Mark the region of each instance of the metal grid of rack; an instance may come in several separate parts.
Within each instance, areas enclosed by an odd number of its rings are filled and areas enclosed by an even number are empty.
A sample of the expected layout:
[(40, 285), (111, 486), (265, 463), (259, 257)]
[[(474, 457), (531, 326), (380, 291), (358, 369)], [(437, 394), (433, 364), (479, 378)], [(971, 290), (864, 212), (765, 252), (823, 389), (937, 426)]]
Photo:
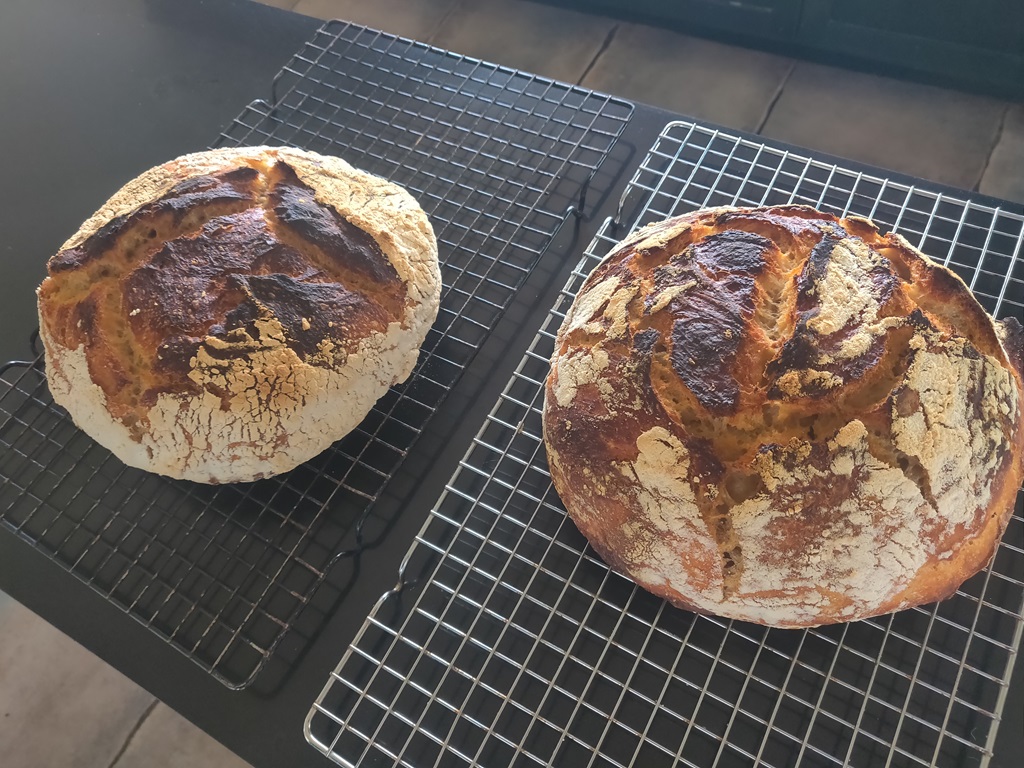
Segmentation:
[(281, 477), (243, 485), (212, 487), (172, 481), (127, 468), (79, 431), (49, 397), (39, 360), (0, 368), (0, 520), (231, 687), (249, 685), (313, 595), (335, 560), (358, 551), (388, 526), (388, 519), (371, 519), (369, 512), (433, 413), (460, 376), (562, 224), (629, 119), (633, 106), (589, 91), (451, 53), (355, 25), (329, 21), (275, 79), (275, 104), (254, 102), (222, 133), (217, 145), (285, 144), (340, 155), (355, 165), (404, 185), (417, 197), (433, 223), (439, 241), (443, 286), (440, 312), (411, 378), (385, 395), (357, 429), (319, 457)]
[(617, 226), (609, 219), (589, 248), (420, 532), (403, 565), (402, 587), (381, 598), (306, 717), (306, 736), (312, 745), (342, 765), (573, 765), (602, 766), (983, 765), (988, 762), (1024, 621), (1024, 520), (1017, 510), (993, 564), (946, 601), (864, 621), (803, 631), (770, 629), (676, 610), (606, 568), (567, 517), (548, 476), (541, 434), (543, 387), (555, 334), (585, 277), (624, 233), (638, 224), (710, 205), (806, 202), (839, 214), (862, 214), (898, 231), (961, 274), (989, 310), (1000, 316), (1021, 313), (1024, 296), (1024, 216), (916, 188), (689, 123), (668, 124), (631, 181), (627, 196), (640, 206)]

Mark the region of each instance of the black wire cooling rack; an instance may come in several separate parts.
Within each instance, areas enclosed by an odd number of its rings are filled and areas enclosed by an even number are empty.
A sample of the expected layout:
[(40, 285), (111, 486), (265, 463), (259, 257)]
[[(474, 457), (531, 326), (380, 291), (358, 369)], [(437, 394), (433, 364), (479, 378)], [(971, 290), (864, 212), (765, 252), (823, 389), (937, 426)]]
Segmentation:
[(361, 525), (378, 496), (565, 220), (579, 210), (590, 181), (630, 118), (633, 106), (606, 96), (339, 21), (326, 23), (274, 80), (274, 103), (254, 102), (222, 133), (216, 145), (289, 145), (341, 156), (359, 167), (402, 184), (416, 196), (433, 223), (439, 242), (443, 284), (440, 313), (409, 381), (386, 394), (356, 430), (319, 457), (281, 477), (251, 484), (211, 487), (173, 481), (127, 468), (79, 431), (49, 397), (38, 356), (33, 363), (11, 363), (0, 371), (0, 519), (7, 526), (231, 687), (249, 685), (313, 595), (332, 563), (368, 543)]
[(989, 760), (1024, 622), (1024, 519), (1019, 505), (993, 563), (946, 601), (864, 621), (802, 631), (770, 629), (676, 610), (608, 569), (566, 516), (550, 482), (541, 435), (543, 388), (555, 334), (585, 277), (626, 231), (643, 223), (711, 205), (806, 203), (840, 214), (861, 214), (897, 231), (963, 276), (987, 309), (998, 316), (1021, 315), (1024, 305), (1024, 216), (874, 176), (682, 121), (667, 126), (629, 184), (622, 208), (633, 199), (639, 211), (622, 211), (622, 226), (609, 219), (588, 249), (417, 537), (401, 570), (404, 587), (381, 598), (306, 717), (306, 737), (312, 745), (342, 765), (465, 766), (551, 765), (594, 766), (948, 766), (985, 765)]

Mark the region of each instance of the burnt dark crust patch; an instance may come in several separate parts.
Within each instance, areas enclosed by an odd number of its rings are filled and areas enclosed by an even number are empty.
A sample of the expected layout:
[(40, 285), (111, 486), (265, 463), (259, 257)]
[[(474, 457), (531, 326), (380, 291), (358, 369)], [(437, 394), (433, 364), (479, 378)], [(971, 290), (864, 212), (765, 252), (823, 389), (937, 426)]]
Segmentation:
[(50, 258), (47, 265), (48, 271), (53, 274), (75, 269), (97, 258), (105, 249), (109, 247), (132, 220), (131, 215), (121, 215), (114, 218), (101, 227), (81, 245), (61, 251)]
[[(152, 328), (166, 338), (181, 335), (202, 336), (210, 326), (224, 315), (226, 305), (236, 304), (241, 298), (238, 282), (229, 282), (229, 275), (250, 271), (256, 261), (266, 261), (269, 253), (282, 248), (272, 237), (265, 225), (262, 209), (251, 209), (241, 213), (214, 219), (206, 223), (197, 235), (170, 240), (145, 264), (132, 271), (124, 280), (124, 309), (136, 334)], [(131, 315), (137, 308), (139, 315)]]
[(660, 337), (660, 333), (655, 328), (648, 328), (634, 335), (632, 340), (634, 349), (638, 358), (642, 360), (649, 361), (655, 346)]
[(393, 285), (400, 282), (399, 275), (374, 238), (369, 234), (343, 217), (331, 207), (320, 204), (316, 199), (313, 190), (301, 182), (292, 168), (280, 161), (276, 166), (282, 177), (272, 190), (269, 199), (279, 223), (305, 240), (319, 247), (326, 256), (337, 261), (340, 265), (358, 272), (379, 283)]
[[(797, 326), (793, 334), (784, 344), (778, 356), (769, 362), (766, 368), (766, 377), (773, 382), (766, 393), (769, 400), (792, 400), (795, 394), (782, 389), (778, 382), (787, 372), (820, 371), (838, 376), (844, 382), (855, 381), (877, 366), (885, 355), (888, 342), (888, 334), (881, 334), (872, 339), (866, 351), (854, 357), (837, 359), (829, 354), (840, 348), (849, 335), (849, 330), (840, 331), (825, 344), (819, 336), (808, 330), (805, 318)], [(835, 390), (820, 379), (814, 377), (801, 383), (798, 396), (814, 398), (831, 396)]]
[(836, 236), (827, 234), (821, 238), (812, 250), (797, 280), (798, 301), (797, 306), (797, 311), (806, 311), (817, 304), (816, 294), (817, 286), (825, 276), (835, 246), (843, 239), (843, 235)]
[(722, 326), (714, 320), (677, 320), (673, 323), (672, 334), (673, 345), (670, 357), (672, 367), (701, 404), (712, 413), (719, 415), (730, 413), (738, 403), (739, 388), (723, 358), (735, 358), (735, 350), (722, 349), (732, 341), (724, 335)]
[(93, 343), (99, 336), (97, 321), (98, 317), (98, 301), (97, 297), (93, 295), (89, 295), (81, 300), (75, 309), (77, 320), (78, 331), (83, 339)]
[(767, 252), (774, 247), (768, 239), (756, 234), (738, 230), (730, 230), (704, 239), (657, 271), (654, 277), (657, 290), (691, 281), (696, 283), (695, 287), (673, 300), (670, 305), (673, 318), (670, 360), (673, 369), (702, 405), (719, 416), (732, 412), (738, 404), (740, 391), (732, 371), (744, 333), (745, 324), (754, 311), (755, 278), (765, 269)]
[[(695, 281), (696, 273), (692, 265), (676, 259), (655, 269), (652, 274), (653, 280), (653, 287), (644, 298), (644, 312), (649, 315), (654, 307), (658, 302), (659, 296), (663, 291)], [(668, 306), (674, 308), (675, 301)]]
[(758, 234), (740, 230), (729, 230), (706, 237), (691, 247), (691, 258), (713, 275), (724, 273), (742, 274), (752, 277), (759, 275), (765, 268), (765, 253), (775, 246), (770, 240)]
[(906, 324), (922, 331), (935, 331), (935, 326), (920, 308), (915, 307), (909, 314), (906, 320)]
[(717, 485), (725, 476), (725, 468), (718, 456), (713, 443), (706, 438), (687, 437), (685, 443), (691, 464), (691, 475), (698, 477), (705, 486)]
[(242, 167), (215, 174), (192, 177), (181, 181), (158, 200), (142, 208), (140, 212), (173, 213), (176, 221), (180, 221), (186, 214), (200, 206), (235, 200), (255, 200), (255, 187), (260, 175), (258, 170), (248, 167)]
[[(287, 346), (305, 358), (318, 355), (323, 339), (345, 337), (346, 326), (353, 324), (375, 326), (386, 325), (387, 319), (381, 308), (336, 283), (308, 283), (286, 275), (275, 274), (262, 276), (244, 275), (231, 275), (228, 281), (230, 289), (240, 297), (238, 303), (225, 314), (223, 322), (209, 327), (202, 336), (180, 334), (170, 338), (160, 346), (154, 370), (186, 376), (192, 368), (191, 362), (208, 336), (230, 343), (225, 347), (206, 345), (205, 351), (212, 359), (228, 361), (246, 356), (260, 347), (261, 332), (257, 321), (273, 317), (283, 328)], [(246, 337), (253, 341), (244, 344)]]
[(98, 258), (114, 248), (118, 240), (128, 228), (138, 226), (143, 227), (150, 221), (164, 214), (171, 214), (174, 223), (178, 225), (189, 211), (201, 207), (248, 201), (255, 205), (255, 186), (260, 174), (256, 169), (245, 167), (219, 173), (193, 177), (178, 183), (157, 200), (142, 206), (132, 213), (113, 218), (77, 247), (58, 252), (47, 264), (51, 274), (78, 268)]
[[(789, 371), (796, 370), (805, 370), (819, 365), (819, 352), (817, 344), (817, 337), (808, 330), (805, 322), (796, 328), (792, 336), (784, 344), (778, 357), (768, 363), (767, 374), (772, 378), (777, 378)], [(773, 388), (773, 394), (778, 395)]]
[(378, 303), (346, 288), (290, 246), (277, 241), (267, 224), (263, 210), (257, 208), (207, 221), (198, 234), (169, 241), (144, 265), (131, 272), (123, 282), (123, 306), (135, 335), (167, 339), (161, 347), (155, 367), (158, 371), (186, 374), (203, 338), (209, 335), (232, 344), (224, 352), (210, 346), (207, 351), (214, 357), (238, 357), (251, 351), (241, 340), (240, 330), (253, 339), (260, 337), (256, 320), (274, 318), (282, 325), (287, 345), (303, 358), (317, 355), (323, 339), (357, 338), (363, 334), (351, 330), (384, 330), (392, 319)]
[(180, 381), (175, 383), (174, 388), (180, 390), (180, 386), (190, 381), (187, 377), (191, 369), (191, 360), (196, 354), (201, 343), (201, 338), (184, 334), (179, 334), (169, 338), (158, 347), (153, 365), (154, 372), (165, 374), (174, 374), (180, 377)]
[[(809, 319), (816, 311), (819, 300), (817, 293), (818, 285), (824, 278), (834, 255), (835, 248), (844, 240), (853, 239), (862, 242), (859, 238), (854, 238), (836, 225), (826, 225), (826, 229), (836, 230), (830, 234), (826, 233), (813, 248), (797, 280), (798, 297), (797, 311), (802, 314), (810, 312)], [(899, 288), (901, 281), (897, 269), (889, 259), (878, 253), (878, 264), (872, 267), (868, 274), (871, 284), (871, 292), (880, 305), (885, 304)]]
[[(766, 373), (768, 378), (776, 382), (788, 372), (815, 370), (834, 374), (844, 381), (856, 380), (880, 362), (886, 348), (886, 334), (881, 334), (872, 340), (865, 351), (855, 357), (844, 357), (839, 354), (844, 344), (860, 328), (861, 318), (855, 318), (846, 326), (825, 337), (811, 330), (809, 324), (820, 312), (819, 285), (824, 278), (838, 245), (851, 236), (834, 224), (822, 223), (827, 231), (814, 247), (797, 278), (797, 320), (791, 337), (785, 341), (777, 357), (768, 363)], [(884, 306), (899, 289), (900, 279), (889, 260), (880, 255), (877, 264), (868, 273), (871, 293), (880, 306)], [(818, 378), (801, 383), (800, 397), (819, 397), (828, 395), (833, 391)], [(792, 394), (782, 390), (777, 383), (768, 388), (768, 399), (790, 399)], [(917, 310), (901, 324), (930, 325), (922, 313)]]
[[(322, 340), (329, 337), (346, 336), (352, 324), (386, 327), (387, 319), (383, 310), (360, 295), (347, 290), (337, 283), (309, 283), (284, 274), (238, 276), (246, 285), (248, 294), (258, 306), (269, 308), (270, 312), (284, 327), (289, 346), (301, 356), (315, 356)], [(237, 310), (228, 314), (225, 320), (225, 330), (241, 326), (243, 315)]]

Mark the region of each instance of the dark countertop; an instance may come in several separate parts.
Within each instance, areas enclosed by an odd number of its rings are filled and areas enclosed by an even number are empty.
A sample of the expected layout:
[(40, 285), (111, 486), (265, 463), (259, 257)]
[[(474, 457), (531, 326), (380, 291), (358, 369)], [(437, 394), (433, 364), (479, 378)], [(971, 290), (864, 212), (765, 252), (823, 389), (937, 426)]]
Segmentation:
[[(97, 0), (73, 5), (52, 0), (16, 0), (0, 5), (0, 98), (6, 113), (0, 124), (0, 145), (5, 148), (7, 182), (0, 194), (0, 227), (5, 278), (0, 284), (1, 358), (7, 360), (28, 355), (28, 337), (35, 324), (34, 289), (43, 276), (45, 260), (122, 181), (172, 156), (206, 147), (252, 99), (269, 98), (271, 78), (319, 26), (319, 21), (242, 0)], [(0, 587), (256, 766), (333, 765), (304, 742), (301, 728), (309, 707), (377, 597), (394, 579), (395, 565), (422, 520), (401, 519), (373, 559), (360, 564), (360, 583), (380, 586), (348, 597), (345, 611), (329, 617), (294, 667), (274, 686), (231, 691), (76, 578), (5, 529), (0, 528)], [(527, 328), (517, 333), (510, 318), (466, 375), (503, 382), (533, 332)], [(1021, 708), (1024, 689), (1024, 665), (1017, 665), (993, 765), (1007, 768), (1024, 749)], [(622, 140), (642, 155), (671, 114), (640, 108)], [(455, 440), (437, 447), (434, 465), (442, 468), (418, 489), (423, 499), (435, 498), (467, 445)], [(469, 404), (447, 403), (434, 419), (479, 423), (494, 397)], [(523, 291), (541, 310), (563, 280), (565, 271), (531, 280)], [(588, 241), (598, 222), (590, 221), (560, 247), (568, 255)], [(605, 204), (610, 208), (626, 178), (620, 178)], [(517, 354), (501, 354), (509, 343)]]

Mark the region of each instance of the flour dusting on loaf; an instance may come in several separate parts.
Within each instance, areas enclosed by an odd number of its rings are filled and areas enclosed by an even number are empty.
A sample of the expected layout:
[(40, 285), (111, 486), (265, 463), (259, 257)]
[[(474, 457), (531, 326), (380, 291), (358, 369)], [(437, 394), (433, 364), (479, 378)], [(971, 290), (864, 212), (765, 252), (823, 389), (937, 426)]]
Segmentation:
[(991, 559), (1009, 519), (1024, 469), (1020, 331), (1013, 321), (993, 322), (956, 275), (929, 260), (898, 235), (884, 235), (865, 218), (838, 218), (800, 205), (748, 209), (714, 208), (655, 223), (625, 238), (585, 281), (557, 337), (546, 389), (543, 430), (553, 481), (570, 515), (607, 563), (680, 607), (780, 627), (810, 626), (867, 617), (946, 597)]
[(426, 215), (405, 189), (355, 169), (338, 158), (286, 148), (259, 147), (217, 150), (185, 156), (148, 171), (124, 186), (70, 238), (48, 264), (48, 274), (37, 294), (50, 391), (80, 427), (128, 464), (177, 478), (216, 483), (254, 480), (283, 472), (309, 459), (352, 430), (390, 386), (409, 377), (438, 308), (440, 287), (436, 240)]

